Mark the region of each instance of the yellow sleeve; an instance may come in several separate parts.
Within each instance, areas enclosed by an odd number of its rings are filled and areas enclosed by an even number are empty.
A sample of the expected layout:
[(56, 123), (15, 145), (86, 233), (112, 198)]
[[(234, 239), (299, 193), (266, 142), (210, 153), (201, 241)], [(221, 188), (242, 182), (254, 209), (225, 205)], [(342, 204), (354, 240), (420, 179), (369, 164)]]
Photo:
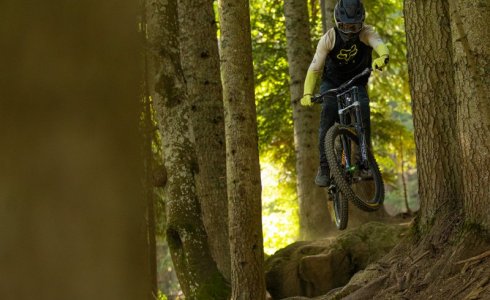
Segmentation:
[(315, 86), (317, 81), (320, 76), (320, 73), (313, 71), (308, 70), (305, 80), (304, 87), (303, 95), (312, 95), (314, 91)]
[(389, 51), (387, 47), (384, 43), (380, 43), (376, 48), (374, 48), (375, 51), (380, 57), (385, 56), (389, 56)]

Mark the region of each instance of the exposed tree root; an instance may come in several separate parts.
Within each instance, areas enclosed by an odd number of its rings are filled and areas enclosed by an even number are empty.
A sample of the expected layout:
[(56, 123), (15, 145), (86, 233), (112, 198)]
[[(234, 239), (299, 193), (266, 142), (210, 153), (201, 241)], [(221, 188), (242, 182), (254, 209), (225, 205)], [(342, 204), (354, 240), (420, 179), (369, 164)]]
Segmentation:
[(452, 299), (463, 300), (490, 299), (490, 234), (472, 226), (466, 226), (456, 217), (451, 219), (442, 217), (439, 219), (444, 220), (433, 225), (430, 233), (423, 234), (421, 239), (417, 239), (418, 232), (415, 230), (385, 256), (354, 275), (347, 285), (333, 290), (324, 295), (313, 298), (303, 297), (291, 297), (286, 300), (333, 300), (346, 299), (350, 300), (387, 299), (427, 300)]
[(362, 275), (356, 274), (350, 283), (334, 294), (326, 295), (315, 299), (321, 300), (344, 299), (434, 299), (490, 299), (490, 258), (490, 240), (487, 233), (467, 231), (456, 219), (450, 225), (432, 229), (432, 234), (417, 242), (407, 239), (381, 260), (367, 268), (364, 272), (375, 269), (379, 271), (363, 286), (359, 288), (359, 282), (355, 280), (355, 276), (362, 277)]
[(455, 263), (455, 264), (459, 264), (471, 262), (476, 261), (482, 260), (482, 259), (487, 257), (490, 256), (490, 250), (479, 255), (463, 260)]
[(385, 283), (388, 277), (389, 276), (385, 275), (371, 282), (363, 288), (359, 289), (355, 292), (344, 298), (344, 299), (348, 300), (361, 299), (369, 299), (373, 297)]

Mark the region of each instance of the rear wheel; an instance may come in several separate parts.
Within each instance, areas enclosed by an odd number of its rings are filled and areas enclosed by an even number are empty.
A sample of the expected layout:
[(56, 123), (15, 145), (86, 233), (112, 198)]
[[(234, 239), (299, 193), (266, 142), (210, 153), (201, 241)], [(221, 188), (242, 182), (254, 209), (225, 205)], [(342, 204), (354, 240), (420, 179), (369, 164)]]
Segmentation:
[(332, 217), (334, 221), (336, 226), (338, 230), (343, 230), (347, 227), (348, 221), (348, 201), (342, 194), (335, 185), (332, 185), (329, 191), (330, 197), (332, 198), (333, 206), (333, 213)]
[[(381, 175), (377, 164), (370, 150), (367, 151), (367, 163), (365, 166), (355, 161), (351, 163), (351, 168), (346, 168), (346, 155), (354, 158), (360, 155), (351, 155), (348, 153), (358, 153), (359, 145), (359, 140), (355, 132), (351, 128), (336, 124), (328, 130), (325, 140), (325, 147), (326, 155), (330, 168), (332, 174), (342, 195), (349, 200), (360, 209), (366, 211), (375, 211), (380, 207), (384, 200), (384, 188)], [(347, 146), (346, 150), (342, 145), (342, 138)]]

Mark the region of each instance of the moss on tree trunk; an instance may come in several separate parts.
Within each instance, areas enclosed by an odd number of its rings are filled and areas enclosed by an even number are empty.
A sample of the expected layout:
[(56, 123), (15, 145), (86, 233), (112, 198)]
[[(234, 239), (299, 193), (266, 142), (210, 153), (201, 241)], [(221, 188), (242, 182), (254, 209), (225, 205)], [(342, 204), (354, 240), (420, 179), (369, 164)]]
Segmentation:
[(162, 137), (162, 144), (165, 168), (167, 172), (167, 182), (165, 187), (166, 233), (172, 258), (181, 287), (188, 299), (228, 299), (229, 293), (229, 287), (218, 269), (210, 254), (206, 233), (201, 218), (201, 213), (195, 185), (194, 176), (196, 161), (189, 114), (190, 106), (187, 100), (187, 95), (180, 61), (178, 35), (178, 14), (176, 1), (151, 0), (148, 6), (148, 23), (149, 49), (153, 56), (157, 74), (154, 90), (155, 105)]

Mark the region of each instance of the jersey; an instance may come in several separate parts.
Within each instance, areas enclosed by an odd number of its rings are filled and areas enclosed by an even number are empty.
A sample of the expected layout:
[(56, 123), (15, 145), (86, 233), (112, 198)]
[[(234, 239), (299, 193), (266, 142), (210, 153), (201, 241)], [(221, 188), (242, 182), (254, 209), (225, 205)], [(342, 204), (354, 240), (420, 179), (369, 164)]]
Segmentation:
[[(371, 66), (372, 58), (372, 50), (383, 42), (379, 36), (370, 25), (365, 25), (359, 34), (358, 38), (346, 42), (342, 40), (337, 28), (331, 28), (319, 41), (315, 55), (311, 64), (308, 70), (317, 73), (323, 72), (322, 80), (331, 82), (334, 86), (338, 86), (358, 74), (366, 68)], [(368, 78), (360, 80), (359, 84), (366, 85)]]

